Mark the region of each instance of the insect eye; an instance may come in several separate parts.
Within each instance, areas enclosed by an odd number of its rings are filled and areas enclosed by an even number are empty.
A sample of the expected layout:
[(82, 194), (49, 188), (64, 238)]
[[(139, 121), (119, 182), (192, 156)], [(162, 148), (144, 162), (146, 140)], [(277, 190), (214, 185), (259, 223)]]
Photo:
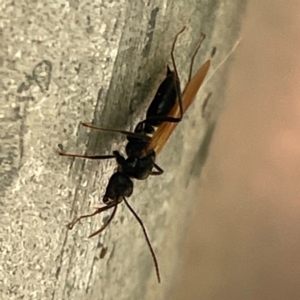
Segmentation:
[(103, 202), (104, 204), (108, 204), (110, 201), (110, 199), (106, 196), (103, 197)]

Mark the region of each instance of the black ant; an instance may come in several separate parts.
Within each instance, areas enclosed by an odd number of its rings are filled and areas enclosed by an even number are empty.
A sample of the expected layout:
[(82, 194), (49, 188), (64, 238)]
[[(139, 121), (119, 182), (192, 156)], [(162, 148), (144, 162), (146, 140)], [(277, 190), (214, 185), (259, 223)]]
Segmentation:
[[(94, 156), (71, 154), (59, 152), (59, 155), (64, 156), (92, 159), (110, 159), (115, 158), (117, 162), (117, 170), (111, 177), (107, 186), (103, 199), (104, 207), (98, 208), (94, 213), (80, 216), (67, 225), (70, 230), (77, 222), (84, 218), (88, 218), (107, 210), (113, 208), (112, 214), (104, 225), (98, 230), (90, 235), (89, 238), (99, 234), (108, 226), (114, 217), (119, 203), (123, 201), (139, 223), (142, 229), (153, 259), (156, 271), (158, 282), (160, 282), (160, 276), (158, 264), (155, 254), (142, 221), (125, 198), (132, 196), (133, 184), (132, 179), (144, 180), (151, 175), (161, 175), (164, 171), (155, 163), (156, 155), (156, 143), (152, 146), (152, 137), (148, 136), (153, 133), (154, 140), (158, 142), (159, 138), (156, 134), (163, 123), (175, 124), (181, 121), (184, 113), (193, 100), (204, 79), (209, 67), (209, 61), (205, 64), (206, 68), (201, 67), (192, 79), (192, 71), (194, 59), (205, 37), (204, 33), (192, 56), (188, 82), (182, 96), (180, 89), (180, 83), (174, 57), (174, 50), (178, 36), (185, 30), (185, 26), (181, 31), (177, 33), (174, 39), (171, 51), (171, 56), (174, 72), (167, 66), (167, 73), (165, 78), (159, 87), (154, 98), (149, 107), (146, 114), (146, 119), (138, 123), (133, 133), (128, 131), (104, 128), (85, 123), (81, 123), (83, 126), (99, 130), (120, 133), (127, 136), (127, 142), (126, 149), (127, 159), (117, 151), (113, 151), (113, 155), (98, 155)], [(191, 84), (190, 93), (187, 100), (188, 104), (184, 105), (183, 102), (184, 93), (189, 89), (189, 84)], [(200, 73), (203, 78), (196, 91), (195, 89), (195, 78), (198, 78)], [(180, 116), (176, 116), (179, 105)], [(174, 109), (176, 114), (172, 113)]]

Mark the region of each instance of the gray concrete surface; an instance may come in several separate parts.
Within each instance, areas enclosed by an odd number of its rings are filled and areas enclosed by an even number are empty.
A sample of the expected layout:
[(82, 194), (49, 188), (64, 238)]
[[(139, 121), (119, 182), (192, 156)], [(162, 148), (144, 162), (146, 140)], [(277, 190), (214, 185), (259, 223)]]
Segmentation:
[[(192, 207), (193, 199), (185, 199), (191, 177), (197, 175), (205, 159), (195, 161), (195, 154), (201, 150), (206, 157), (211, 133), (224, 99), (227, 70), (230, 60), (219, 69), (202, 88), (195, 103), (158, 159), (166, 173), (160, 178), (152, 178), (137, 184), (130, 201), (146, 225), (160, 264), (162, 284), (157, 284), (151, 258), (139, 226), (123, 205), (111, 226), (100, 236), (90, 240), (85, 238), (102, 224), (103, 217), (99, 216), (79, 224), (70, 232), (64, 227), (75, 215), (90, 212), (93, 206), (100, 206), (104, 189), (115, 165), (113, 161), (101, 162), (62, 158), (57, 155), (59, 145), (68, 152), (105, 154), (114, 149), (124, 149), (124, 137), (118, 135), (102, 134), (79, 127), (79, 121), (93, 122), (102, 126), (131, 129), (137, 120), (142, 118), (159, 76), (170, 61), (169, 52), (174, 35), (185, 24), (188, 28), (181, 37), (176, 50), (176, 59), (183, 86), (187, 75), (189, 58), (202, 30), (208, 35), (195, 63), (197, 67), (210, 57), (213, 47), (217, 48), (210, 74), (230, 51), (238, 38), (241, 17), (246, 4), (223, 1), (108, 1), (62, 1), (44, 2), (24, 1), (12, 2), (5, 0), (0, 3), (1, 53), (0, 59), (1, 85), (0, 112), (0, 202), (1, 206), (0, 231), (0, 291), (3, 299), (168, 299), (167, 293), (180, 250), (178, 244), (185, 222), (186, 210)], [(213, 94), (206, 109), (207, 120), (201, 117), (201, 110), (204, 99), (211, 90)], [(101, 259), (101, 247), (107, 247), (107, 254)]]

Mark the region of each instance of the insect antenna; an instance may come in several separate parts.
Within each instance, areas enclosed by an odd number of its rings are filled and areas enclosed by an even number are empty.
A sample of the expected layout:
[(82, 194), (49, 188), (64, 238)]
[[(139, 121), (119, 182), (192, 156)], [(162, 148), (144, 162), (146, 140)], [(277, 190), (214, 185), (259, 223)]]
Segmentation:
[(114, 209), (111, 215), (108, 220), (100, 229), (93, 233), (87, 238), (89, 238), (93, 237), (97, 235), (106, 229), (111, 222), (115, 215), (117, 208), (118, 202), (116, 205), (115, 203)]
[[(82, 219), (91, 217), (98, 214), (111, 208), (116, 206), (118, 205), (114, 203), (109, 205), (108, 205), (104, 207), (96, 209), (96, 211), (90, 214), (84, 215), (81, 216), (75, 219), (71, 222), (68, 225), (67, 223), (67, 227), (70, 231), (74, 226), (74, 225), (80, 221)], [(111, 221), (109, 218), (109, 222)], [(115, 209), (116, 211), (116, 208)]]
[(173, 79), (175, 80), (175, 85), (176, 93), (179, 99), (178, 98), (180, 109), (180, 120), (182, 119), (183, 113), (183, 109), (182, 98), (180, 88), (180, 83), (177, 69), (174, 55), (175, 47), (178, 37), (186, 28), (185, 25), (176, 35), (173, 42), (171, 50), (171, 58), (174, 70), (175, 76), (177, 78)]
[(154, 251), (152, 247), (146, 230), (141, 219), (140, 218), (134, 210), (129, 204), (125, 197), (123, 197), (123, 199), (128, 208), (134, 216), (142, 228), (146, 241), (151, 253), (155, 267), (157, 278), (159, 283), (161, 282), (159, 268), (156, 256)]

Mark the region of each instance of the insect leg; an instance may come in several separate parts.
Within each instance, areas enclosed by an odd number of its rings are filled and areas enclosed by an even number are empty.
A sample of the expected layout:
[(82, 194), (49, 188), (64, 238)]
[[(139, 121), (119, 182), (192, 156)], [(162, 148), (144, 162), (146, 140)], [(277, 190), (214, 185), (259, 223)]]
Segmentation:
[(180, 117), (176, 119), (179, 120), (176, 122), (180, 122), (183, 116), (183, 110), (182, 97), (180, 89), (180, 82), (174, 56), (175, 47), (178, 37), (186, 28), (185, 25), (176, 35), (173, 42), (171, 50), (171, 58), (174, 70), (175, 75), (174, 82), (178, 99), (179, 103), (180, 111)]
[(57, 153), (61, 156), (65, 156), (79, 158), (94, 159), (99, 160), (106, 159), (110, 159), (115, 158), (115, 155), (91, 155), (93, 156), (87, 155), (73, 154), (69, 153), (59, 152)]
[[(183, 27), (176, 35), (173, 42), (171, 50), (171, 53), (170, 53), (175, 75), (174, 78), (174, 83), (176, 91), (176, 93), (179, 103), (180, 112), (180, 116), (178, 117), (164, 116), (153, 116), (149, 117), (145, 120), (143, 122), (153, 121), (166, 122), (174, 123), (178, 123), (182, 120), (183, 114), (183, 109), (182, 98), (180, 88), (180, 82), (174, 56), (175, 47), (178, 37), (186, 28), (187, 27)], [(170, 70), (169, 68), (168, 66), (168, 70)]]
[(122, 134), (128, 136), (140, 138), (145, 140), (149, 141), (151, 138), (144, 134), (141, 134), (128, 131), (116, 129), (110, 129), (97, 126), (92, 125), (92, 124), (81, 122), (81, 124), (82, 126), (98, 130), (103, 131), (110, 132), (114, 132)]
[(191, 80), (193, 68), (194, 60), (200, 48), (202, 43), (206, 36), (204, 33), (201, 33), (201, 38), (198, 43), (192, 55), (191, 60), (189, 74), (187, 85)]
[(179, 123), (181, 121), (182, 117), (178, 118), (169, 116), (152, 116), (154, 117), (149, 117), (146, 119), (141, 122), (143, 122), (156, 121), (164, 122), (175, 123)]

